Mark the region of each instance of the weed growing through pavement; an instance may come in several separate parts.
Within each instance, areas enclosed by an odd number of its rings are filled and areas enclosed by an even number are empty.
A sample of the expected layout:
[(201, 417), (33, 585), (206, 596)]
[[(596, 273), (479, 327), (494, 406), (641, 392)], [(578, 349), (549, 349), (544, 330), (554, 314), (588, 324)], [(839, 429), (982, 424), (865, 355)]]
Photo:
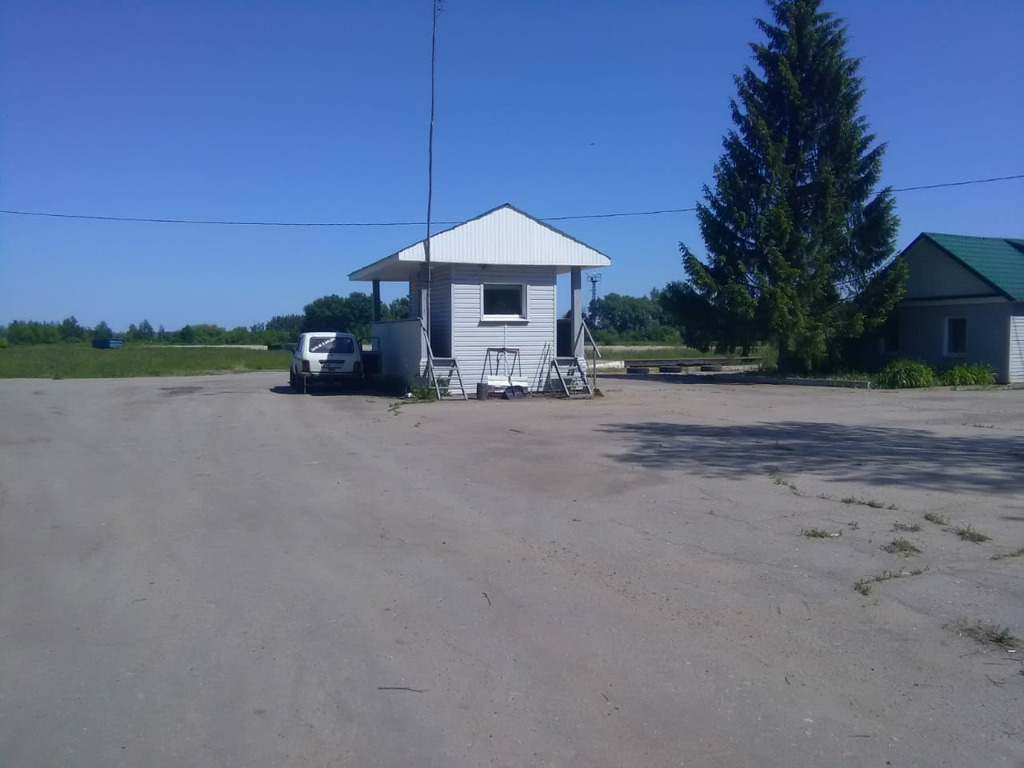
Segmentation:
[(779, 469), (772, 469), (769, 474), (775, 484), (789, 488), (793, 493), (799, 495), (799, 492), (794, 482), (786, 479)]
[(897, 522), (893, 524), (892, 531), (913, 532), (918, 532), (922, 530), (922, 527), (918, 524), (913, 524), (909, 525)]
[(899, 508), (894, 504), (889, 504), (887, 505), (882, 502), (872, 499), (866, 499), (855, 496), (849, 496), (840, 499), (840, 502), (844, 504), (852, 504), (866, 506), (877, 509), (884, 509), (895, 510)]
[(937, 513), (929, 512), (923, 515), (924, 519), (936, 525), (944, 526), (949, 524), (949, 519), (945, 516)]
[(1004, 559), (1020, 557), (1024, 557), (1024, 546), (1018, 549), (1011, 552), (993, 555), (990, 559), (993, 560), (1000, 560)]
[(975, 529), (971, 525), (956, 528), (952, 530), (963, 540), (975, 543), (980, 543), (991, 539), (991, 537)]
[(816, 528), (809, 529), (801, 529), (801, 535), (810, 538), (833, 538), (838, 537), (842, 533), (834, 533), (824, 529)]
[(1009, 628), (1001, 625), (978, 622), (971, 624), (966, 621), (962, 621), (950, 626), (960, 634), (967, 636), (979, 643), (992, 645), (1009, 649), (1016, 649), (1020, 644), (1020, 639), (1014, 636)]
[(895, 539), (888, 544), (882, 546), (881, 549), (889, 553), (901, 555), (907, 557), (920, 554), (921, 550), (905, 538), (901, 537)]
[(929, 568), (925, 567), (920, 569), (895, 571), (887, 570), (880, 574), (864, 577), (857, 581), (854, 585), (854, 590), (865, 596), (870, 595), (874, 584), (894, 579), (909, 577), (923, 574)]

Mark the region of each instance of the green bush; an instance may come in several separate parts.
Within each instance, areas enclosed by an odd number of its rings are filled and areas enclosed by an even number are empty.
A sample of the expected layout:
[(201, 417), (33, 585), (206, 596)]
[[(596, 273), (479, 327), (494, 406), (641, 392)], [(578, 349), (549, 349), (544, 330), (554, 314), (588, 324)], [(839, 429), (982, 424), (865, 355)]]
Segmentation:
[(872, 383), (874, 387), (886, 389), (915, 388), (937, 386), (940, 382), (935, 372), (925, 364), (919, 361), (901, 360), (895, 360), (887, 366), (873, 378)]
[(981, 364), (965, 365), (961, 364), (941, 372), (940, 377), (943, 384), (950, 386), (980, 386), (991, 385), (995, 383), (995, 376), (991, 367)]
[(429, 383), (422, 381), (423, 382), (413, 383), (411, 387), (411, 392), (415, 400), (419, 401), (432, 402), (437, 399), (437, 392)]

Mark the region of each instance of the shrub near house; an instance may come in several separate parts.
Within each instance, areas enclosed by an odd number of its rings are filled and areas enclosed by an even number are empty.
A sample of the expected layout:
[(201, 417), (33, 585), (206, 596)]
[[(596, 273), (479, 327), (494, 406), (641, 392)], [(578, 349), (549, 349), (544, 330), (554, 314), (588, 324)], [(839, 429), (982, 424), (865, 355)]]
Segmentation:
[(957, 365), (952, 368), (937, 372), (921, 361), (895, 360), (887, 366), (871, 380), (874, 387), (885, 389), (920, 388), (943, 385), (950, 386), (983, 386), (995, 384), (995, 377), (991, 368), (983, 364), (965, 365)]

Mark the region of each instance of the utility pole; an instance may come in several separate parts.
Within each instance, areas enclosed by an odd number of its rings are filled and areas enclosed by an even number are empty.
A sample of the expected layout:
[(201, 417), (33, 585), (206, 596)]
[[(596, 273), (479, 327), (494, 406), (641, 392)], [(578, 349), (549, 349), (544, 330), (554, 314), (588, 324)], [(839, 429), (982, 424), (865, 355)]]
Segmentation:
[(428, 148), (428, 186), (425, 250), (425, 278), (426, 282), (424, 294), (425, 307), (420, 307), (421, 316), (424, 320), (428, 343), (430, 338), (430, 306), (432, 269), (430, 247), (432, 207), (433, 136), (434, 130), (435, 104), (436, 44), (436, 32), (437, 20), (443, 9), (443, 0), (431, 0), (432, 10), (431, 82), (430, 113)]

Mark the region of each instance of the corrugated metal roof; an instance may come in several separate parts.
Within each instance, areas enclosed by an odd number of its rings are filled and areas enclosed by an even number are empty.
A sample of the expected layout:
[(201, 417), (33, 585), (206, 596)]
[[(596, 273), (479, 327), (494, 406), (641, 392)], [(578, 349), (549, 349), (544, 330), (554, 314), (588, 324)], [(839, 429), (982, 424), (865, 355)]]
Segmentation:
[(976, 274), (1012, 300), (1017, 301), (1024, 301), (1024, 240), (1018, 239), (965, 236), (936, 233), (922, 233), (967, 268)]
[[(610, 258), (563, 232), (509, 205), (506, 204), (430, 237), (432, 263), (493, 264), (527, 266), (554, 266), (562, 272), (572, 267), (597, 268), (610, 266)], [(425, 260), (424, 240), (349, 274), (350, 280), (409, 280)]]

